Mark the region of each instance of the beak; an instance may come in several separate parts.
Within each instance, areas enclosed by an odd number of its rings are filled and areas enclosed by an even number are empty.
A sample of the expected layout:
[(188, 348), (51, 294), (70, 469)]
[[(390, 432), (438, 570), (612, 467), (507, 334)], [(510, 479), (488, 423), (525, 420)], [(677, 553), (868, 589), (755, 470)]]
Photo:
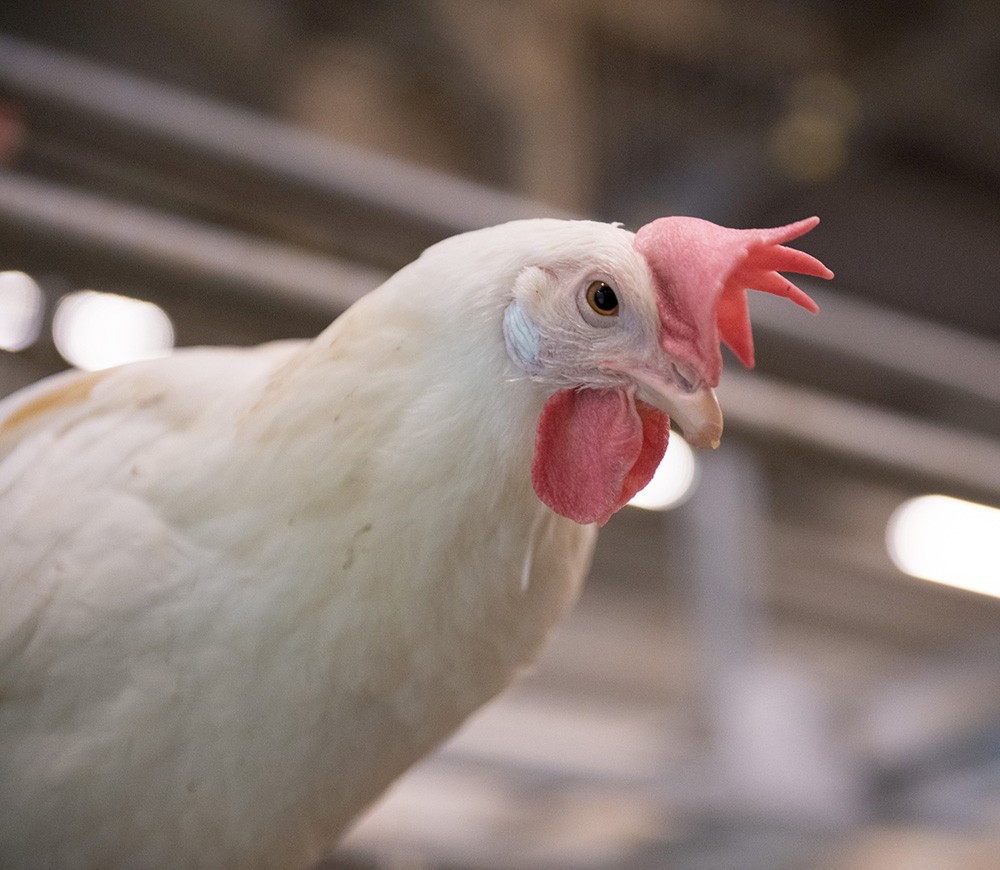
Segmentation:
[(690, 387), (686, 382), (682, 384), (647, 369), (637, 369), (629, 373), (639, 385), (637, 397), (667, 414), (674, 425), (679, 425), (685, 439), (695, 448), (718, 448), (723, 428), (723, 419), (721, 409), (713, 389), (706, 386)]

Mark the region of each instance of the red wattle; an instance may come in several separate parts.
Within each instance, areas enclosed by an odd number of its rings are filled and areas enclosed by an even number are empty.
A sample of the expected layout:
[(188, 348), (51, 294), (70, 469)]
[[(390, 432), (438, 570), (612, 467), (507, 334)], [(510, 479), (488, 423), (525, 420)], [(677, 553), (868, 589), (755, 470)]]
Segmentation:
[(540, 499), (556, 512), (581, 524), (596, 523), (603, 524), (650, 480), (665, 452), (669, 433), (669, 420), (664, 413), (634, 398), (634, 391), (621, 389), (582, 389), (557, 391), (546, 403), (538, 421), (532, 476), (534, 488)]

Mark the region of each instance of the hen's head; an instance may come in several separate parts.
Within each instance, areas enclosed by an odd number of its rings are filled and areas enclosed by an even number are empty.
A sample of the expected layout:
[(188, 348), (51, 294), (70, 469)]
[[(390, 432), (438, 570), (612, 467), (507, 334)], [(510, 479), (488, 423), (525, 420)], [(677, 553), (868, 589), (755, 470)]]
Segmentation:
[(648, 482), (665, 452), (672, 419), (695, 447), (718, 446), (723, 420), (713, 392), (722, 370), (720, 341), (728, 345), (745, 365), (753, 366), (753, 350), (746, 296), (747, 288), (784, 296), (812, 311), (818, 310), (810, 298), (778, 273), (783, 270), (827, 278), (833, 274), (814, 257), (782, 245), (816, 226), (816, 217), (773, 230), (735, 230), (694, 218), (672, 217), (655, 220), (634, 234), (608, 225), (576, 223), (573, 241), (520, 270), (503, 320), (508, 355), (522, 371), (552, 389), (538, 422), (532, 477), (537, 495), (553, 510), (580, 523), (605, 522)]

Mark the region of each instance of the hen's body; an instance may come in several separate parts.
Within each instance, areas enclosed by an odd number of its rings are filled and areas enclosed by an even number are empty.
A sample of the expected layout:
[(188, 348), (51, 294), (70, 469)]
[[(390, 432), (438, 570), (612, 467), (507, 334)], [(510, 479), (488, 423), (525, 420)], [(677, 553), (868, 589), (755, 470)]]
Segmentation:
[(194, 351), (108, 373), (72, 375), (60, 386), (8, 404), (1, 436), (14, 443), (0, 469), (0, 540), (4, 540), (0, 620), (0, 853), (3, 866), (100, 867), (292, 867), (306, 864), (397, 775), (500, 689), (532, 656), (547, 630), (574, 596), (589, 560), (593, 531), (553, 514), (532, 493), (530, 473), (534, 426), (545, 395), (510, 367), (501, 343), (483, 341), (489, 329), (498, 334), (502, 308), (487, 305), (463, 326), (445, 316), (447, 286), (420, 298), (400, 298), (389, 283), (335, 322), (316, 342), (283, 344), (255, 350)]
[(531, 661), (548, 630), (574, 597), (590, 560), (595, 530), (648, 481), (666, 448), (671, 415), (695, 444), (717, 445), (723, 421), (713, 391), (721, 369), (720, 336), (748, 364), (753, 361), (745, 288), (755, 287), (813, 305), (775, 269), (830, 275), (807, 254), (780, 246), (815, 225), (815, 218), (774, 230), (731, 230), (691, 218), (663, 218), (638, 232), (590, 222), (524, 221), (459, 236), (435, 246), (352, 308), (314, 341), (243, 350), (193, 351), (108, 372), (60, 376), (0, 404), (0, 868), (302, 867), (319, 856), (374, 797)]

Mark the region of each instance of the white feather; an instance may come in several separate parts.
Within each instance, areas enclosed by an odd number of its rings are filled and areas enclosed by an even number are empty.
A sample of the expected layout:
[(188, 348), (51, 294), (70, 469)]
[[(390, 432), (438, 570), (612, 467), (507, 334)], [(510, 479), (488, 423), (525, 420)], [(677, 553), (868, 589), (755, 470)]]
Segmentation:
[(547, 391), (515, 368), (505, 348), (502, 321), (517, 273), (537, 261), (610, 260), (628, 250), (629, 233), (601, 224), (529, 221), (459, 237), (437, 245), (349, 310), (316, 340), (245, 350), (193, 350), (109, 372), (61, 376), (0, 405), (0, 866), (78, 868), (149, 867), (297, 867), (319, 858), (348, 823), (398, 775), (529, 664), (550, 627), (573, 599), (588, 566), (595, 532), (555, 515), (533, 495), (530, 473), (535, 424)]

